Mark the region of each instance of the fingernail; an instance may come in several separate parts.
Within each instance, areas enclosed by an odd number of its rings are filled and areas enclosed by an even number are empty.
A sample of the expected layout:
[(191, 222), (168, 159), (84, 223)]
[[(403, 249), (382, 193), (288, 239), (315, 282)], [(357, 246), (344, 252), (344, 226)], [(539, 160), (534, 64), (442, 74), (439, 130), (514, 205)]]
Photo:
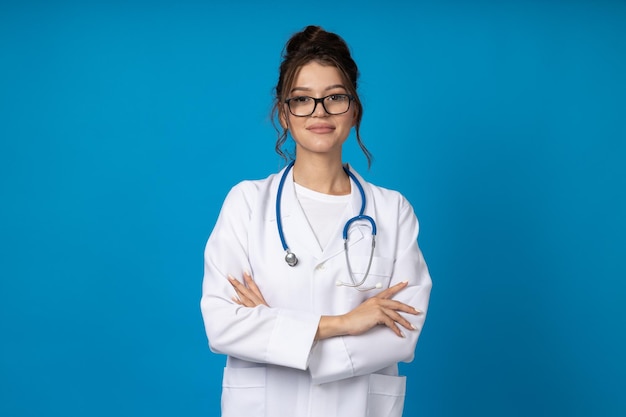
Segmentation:
[(401, 282), (404, 284), (408, 284), (408, 280), (405, 280)]
[(411, 328), (414, 330), (417, 330), (417, 327), (415, 325), (411, 324)]
[(404, 332), (401, 332), (401, 336), (402, 338), (406, 338), (406, 334), (405, 336)]

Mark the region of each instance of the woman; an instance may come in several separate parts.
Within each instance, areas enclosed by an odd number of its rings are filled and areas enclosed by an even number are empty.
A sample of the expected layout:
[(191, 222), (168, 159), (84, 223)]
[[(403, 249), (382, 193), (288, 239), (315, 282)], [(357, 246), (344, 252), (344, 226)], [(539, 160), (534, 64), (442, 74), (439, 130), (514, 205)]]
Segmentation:
[[(267, 416), (276, 417), (323, 416), (402, 416), (406, 379), (398, 375), (398, 361), (411, 361), (425, 318), (432, 281), (417, 243), (418, 223), (411, 206), (401, 194), (366, 183), (355, 171), (342, 163), (342, 147), (354, 126), (358, 142), (370, 162), (370, 156), (358, 133), (363, 109), (357, 93), (358, 70), (343, 39), (312, 25), (295, 35), (287, 42), (276, 90), (273, 113), (280, 124), (277, 152), (285, 157), (282, 148), (289, 132), (295, 143), (295, 161), (280, 172), (262, 180), (241, 182), (229, 192), (206, 247), (202, 311), (210, 347), (214, 352), (228, 355), (223, 377), (222, 416)], [(363, 216), (352, 220), (344, 232), (344, 224), (362, 211)]]

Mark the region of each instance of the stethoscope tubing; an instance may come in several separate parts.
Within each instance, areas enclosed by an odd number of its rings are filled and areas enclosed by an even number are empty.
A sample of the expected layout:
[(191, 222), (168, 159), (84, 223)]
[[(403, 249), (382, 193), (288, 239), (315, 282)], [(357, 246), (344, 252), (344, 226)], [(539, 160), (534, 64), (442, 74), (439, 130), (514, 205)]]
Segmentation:
[[(356, 185), (361, 197), (362, 204), (358, 215), (349, 219), (344, 226), (342, 234), (344, 242), (344, 250), (346, 258), (346, 262), (351, 282), (347, 283), (340, 281), (335, 282), (337, 286), (343, 286), (355, 288), (360, 291), (367, 291), (376, 288), (381, 288), (380, 282), (371, 287), (362, 287), (368, 277), (372, 263), (375, 245), (375, 239), (377, 232), (376, 224), (373, 218), (364, 214), (366, 206), (366, 198), (364, 190), (360, 182), (352, 172), (346, 167), (343, 169)], [(356, 221), (366, 221), (371, 224), (372, 236), (372, 243), (369, 262), (365, 273), (362, 279), (357, 283), (354, 277), (348, 253), (348, 234), (350, 227)], [(276, 201), (276, 219), (278, 232), (282, 247), (286, 254), (285, 260), (289, 266), (293, 267), (299, 262), (296, 256), (288, 247), (282, 225), (281, 208), (282, 193), (287, 176), (294, 165), (295, 161), (291, 161), (287, 166), (284, 171), (278, 185)]]
[(283, 249), (284, 250), (289, 253), (290, 252), (286, 242), (282, 225), (281, 208), (281, 202), (282, 192), (287, 175), (290, 170), (294, 165), (295, 161), (291, 161), (287, 166), (281, 178), (278, 186), (276, 202), (276, 218), (278, 230), (279, 235)]

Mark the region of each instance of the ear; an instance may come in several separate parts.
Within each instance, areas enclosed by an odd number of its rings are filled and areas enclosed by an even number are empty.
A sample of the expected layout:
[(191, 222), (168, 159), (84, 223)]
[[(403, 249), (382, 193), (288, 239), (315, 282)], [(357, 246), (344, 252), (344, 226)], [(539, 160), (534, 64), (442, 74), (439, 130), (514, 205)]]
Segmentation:
[(283, 107), (279, 112), (279, 116), (278, 114), (280, 125), (284, 128), (282, 129), (288, 130), (289, 126), (288, 119), (285, 112), (285, 108)]

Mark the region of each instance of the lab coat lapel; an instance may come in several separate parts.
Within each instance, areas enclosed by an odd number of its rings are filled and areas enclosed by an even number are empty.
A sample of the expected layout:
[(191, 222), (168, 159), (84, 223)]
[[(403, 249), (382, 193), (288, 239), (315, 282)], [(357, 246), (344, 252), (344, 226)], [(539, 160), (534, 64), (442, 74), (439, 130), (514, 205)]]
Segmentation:
[[(302, 257), (306, 254), (311, 255), (318, 259), (322, 256), (322, 251), (315, 235), (309, 224), (305, 214), (296, 197), (293, 179), (293, 171), (289, 172), (285, 181), (282, 193), (281, 206), (281, 214), (284, 234), (286, 242), (290, 250), (300, 257)], [(282, 172), (278, 177), (279, 181)]]

